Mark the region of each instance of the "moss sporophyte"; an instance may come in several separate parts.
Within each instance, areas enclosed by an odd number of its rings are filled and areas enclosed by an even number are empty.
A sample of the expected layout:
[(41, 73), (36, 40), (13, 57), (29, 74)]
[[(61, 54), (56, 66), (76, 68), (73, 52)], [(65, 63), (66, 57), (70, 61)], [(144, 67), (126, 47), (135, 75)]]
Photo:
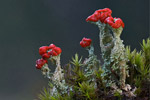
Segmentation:
[[(61, 48), (51, 43), (49, 46), (43, 46), (39, 48), (39, 53), (43, 58), (36, 60), (36, 68), (41, 70), (44, 76), (49, 79), (49, 88), (45, 89), (43, 93), (38, 96), (42, 100), (146, 100), (150, 99), (149, 92), (150, 94), (150, 39), (147, 39), (147, 41), (143, 40), (142, 46), (142, 50), (138, 53), (135, 49), (132, 53), (129, 47), (124, 48), (123, 40), (121, 40), (120, 36), (122, 32), (124, 27), (124, 23), (121, 18), (112, 17), (112, 10), (107, 8), (97, 10), (85, 20), (88, 22), (97, 25), (99, 29), (99, 45), (101, 49), (101, 53), (103, 61), (98, 60), (96, 55), (94, 53), (94, 49), (92, 39), (84, 37), (80, 42), (81, 47), (82, 47), (88, 51), (89, 55), (84, 61), (81, 56), (81, 59), (77, 53), (75, 56), (69, 63), (64, 66), (61, 65), (60, 61), (60, 57), (62, 52)], [(53, 64), (56, 65), (55, 71), (53, 73), (48, 66), (49, 65), (48, 60)]]

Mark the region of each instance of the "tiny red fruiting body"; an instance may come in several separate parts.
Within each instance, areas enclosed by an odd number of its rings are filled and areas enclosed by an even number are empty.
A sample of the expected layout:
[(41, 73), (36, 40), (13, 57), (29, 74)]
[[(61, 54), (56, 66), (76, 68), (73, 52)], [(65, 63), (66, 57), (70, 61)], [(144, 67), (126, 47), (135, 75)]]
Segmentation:
[(57, 47), (53, 44), (51, 44), (49, 45), (49, 49), (50, 49), (52, 50), (47, 53), (52, 56), (56, 56), (60, 54), (62, 52), (61, 48)]
[(109, 17), (105, 19), (104, 23), (107, 24), (107, 22), (110, 26), (114, 24), (114, 18), (113, 17)]
[(61, 48), (57, 47), (53, 44), (48, 45), (50, 46), (43, 46), (39, 48), (39, 54), (43, 57), (41, 58), (46, 59), (50, 58), (50, 56), (55, 56), (59, 55), (62, 51)]
[(85, 20), (88, 21), (97, 22), (98, 20), (97, 16), (94, 14), (90, 16)]
[(114, 22), (121, 24), (120, 27), (121, 25), (124, 29), (124, 23), (121, 18), (113, 18), (117, 21)]
[(42, 57), (43, 59), (47, 59), (50, 58), (50, 55), (47, 53), (43, 54)]
[(39, 54), (42, 55), (46, 53), (49, 48), (48, 46), (43, 46), (39, 48)]
[(36, 62), (36, 67), (37, 69), (41, 69), (43, 66), (43, 65), (47, 63), (47, 60), (44, 60), (42, 57), (40, 60), (39, 58)]
[(82, 39), (82, 41), (80, 41), (81, 48), (82, 47), (84, 48), (90, 46), (92, 41), (91, 39), (83, 37), (85, 38)]
[(50, 55), (51, 56), (57, 56), (58, 55), (53, 49), (47, 53)]
[(124, 24), (122, 20), (119, 18), (107, 17), (109, 18), (106, 18), (104, 22), (105, 24), (108, 23), (111, 27), (116, 29), (122, 26), (122, 28), (124, 28)]
[(104, 8), (106, 9), (101, 9), (97, 10), (90, 16), (86, 19), (86, 21), (90, 21), (94, 22), (101, 21), (101, 23), (105, 23), (106, 25), (108, 23), (111, 27), (116, 29), (120, 27), (121, 25), (124, 29), (124, 24), (122, 20), (119, 18), (114, 18), (111, 16), (112, 12), (109, 8)]
[(53, 49), (58, 55), (62, 52), (61, 48), (57, 47), (53, 48)]
[(62, 52), (61, 48), (57, 47), (55, 47), (50, 51), (47, 53), (52, 56), (56, 56), (60, 54)]
[(53, 45), (55, 44), (50, 44), (49, 47), (49, 49), (51, 49), (57, 46)]
[(104, 20), (108, 17), (112, 17), (111, 16), (112, 11), (108, 8), (104, 8), (106, 9), (100, 9), (94, 12), (94, 14), (93, 14), (86, 19), (86, 21), (98, 22), (96, 21), (100, 20), (103, 24)]

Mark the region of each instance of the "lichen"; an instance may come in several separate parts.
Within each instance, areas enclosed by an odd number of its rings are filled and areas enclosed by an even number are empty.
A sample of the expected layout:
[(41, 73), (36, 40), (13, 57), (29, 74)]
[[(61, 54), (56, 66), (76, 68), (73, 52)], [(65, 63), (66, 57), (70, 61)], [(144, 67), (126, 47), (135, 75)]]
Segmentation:
[[(60, 48), (55, 46), (53, 43), (48, 46), (43, 46), (39, 48), (39, 53), (43, 58), (36, 60), (36, 68), (41, 70), (43, 75), (49, 79), (49, 88), (44, 90), (44, 92), (38, 97), (42, 100), (142, 100), (146, 100), (150, 99), (149, 95), (150, 91), (150, 40), (149, 38), (141, 44), (142, 49), (139, 53), (135, 50), (131, 52), (129, 45), (126, 49), (120, 37), (122, 33), (124, 26), (123, 21), (119, 18), (113, 18), (111, 15), (112, 11), (108, 8), (104, 9), (100, 9), (96, 11), (90, 16), (85, 20), (91, 23), (97, 25), (100, 31), (99, 34), (99, 45), (101, 49), (101, 53), (103, 61), (98, 60), (97, 56), (94, 53), (94, 49), (92, 39), (84, 37), (80, 42), (81, 47), (87, 50), (89, 54), (87, 58), (86, 57), (84, 61), (77, 53), (69, 63), (64, 66), (61, 65), (60, 60), (61, 52), (62, 52)], [(57, 67), (53, 73), (48, 66), (48, 60)], [(103, 64), (100, 62), (104, 62)]]

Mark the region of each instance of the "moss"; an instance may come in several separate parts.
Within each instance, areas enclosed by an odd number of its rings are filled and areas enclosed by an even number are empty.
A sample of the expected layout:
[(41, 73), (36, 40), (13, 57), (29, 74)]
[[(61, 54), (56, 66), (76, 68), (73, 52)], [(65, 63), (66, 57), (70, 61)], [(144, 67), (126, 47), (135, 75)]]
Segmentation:
[[(64, 66), (61, 66), (60, 61), (60, 55), (50, 58), (50, 59), (56, 66), (55, 72), (49, 72), (51, 71), (48, 67), (48, 65), (44, 66), (41, 70), (48, 79), (49, 77), (49, 88), (44, 90), (39, 96), (39, 100), (136, 100), (145, 98), (150, 99), (149, 95), (150, 91), (150, 49), (150, 38), (143, 40), (141, 46), (141, 50), (138, 52), (135, 48), (132, 52), (128, 45), (125, 49), (123, 42), (120, 37), (123, 30), (122, 24), (117, 24), (122, 26), (118, 28), (114, 28), (108, 23), (103, 23), (98, 21), (96, 22), (91, 22), (97, 25), (100, 30), (99, 36), (100, 40), (101, 56), (102, 54), (103, 61), (98, 60), (96, 55), (94, 53), (94, 48), (92, 44), (89, 44), (85, 49), (89, 52), (89, 56), (83, 60), (77, 53), (75, 55), (69, 63)], [(90, 20), (93, 20), (92, 15)], [(99, 62), (105, 62), (102, 64)]]

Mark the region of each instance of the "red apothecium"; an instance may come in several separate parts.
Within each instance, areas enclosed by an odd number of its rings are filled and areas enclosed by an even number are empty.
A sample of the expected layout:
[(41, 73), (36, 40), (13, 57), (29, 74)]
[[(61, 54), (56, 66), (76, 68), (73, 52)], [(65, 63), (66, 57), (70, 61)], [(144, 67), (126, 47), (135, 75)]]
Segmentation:
[(47, 53), (43, 54), (42, 57), (43, 59), (47, 59), (50, 58), (50, 55)]
[(86, 21), (98, 22), (97, 21), (99, 20), (96, 14), (93, 14), (87, 18)]
[(108, 17), (112, 17), (111, 16), (112, 11), (108, 8), (103, 8), (105, 9), (100, 9), (95, 11), (92, 15), (87, 18), (86, 21), (98, 22), (96, 21), (100, 20), (103, 24), (104, 20)]
[(48, 46), (43, 46), (39, 48), (39, 53), (41, 56), (46, 53), (49, 48)]
[(113, 17), (109, 17), (105, 19), (104, 23), (107, 24), (108, 23), (111, 27), (114, 23), (114, 18)]
[(51, 49), (57, 46), (53, 45), (55, 44), (50, 44), (49, 47), (49, 49)]
[(106, 18), (104, 22), (105, 24), (108, 23), (111, 27), (116, 29), (122, 26), (122, 28), (124, 28), (124, 24), (122, 20), (119, 18), (107, 17), (109, 18)]
[(55, 56), (59, 55), (62, 51), (61, 48), (57, 47), (53, 44), (48, 45), (50, 46), (43, 46), (39, 48), (39, 53), (42, 57), (43, 59), (47, 59), (51, 57), (51, 56)]
[(36, 67), (37, 69), (41, 69), (43, 66), (43, 65), (47, 63), (47, 60), (44, 60), (42, 57), (40, 60), (39, 58), (36, 62)]
[(60, 54), (62, 52), (61, 48), (57, 47), (53, 47), (55, 48), (51, 48), (53, 49), (47, 53), (52, 56), (56, 56)]
[(84, 48), (90, 46), (92, 41), (91, 39), (87, 38), (84, 37), (82, 40), (81, 42), (80, 40), (80, 45)]
[(58, 54), (60, 54), (62, 52), (61, 48), (57, 47), (53, 48), (53, 50)]
[[(124, 27), (124, 23), (121, 18), (114, 18), (115, 22), (115, 26), (114, 27), (118, 28), (117, 27), (119, 28), (121, 25), (123, 29)], [(112, 27), (113, 27), (114, 26), (112, 26)]]

